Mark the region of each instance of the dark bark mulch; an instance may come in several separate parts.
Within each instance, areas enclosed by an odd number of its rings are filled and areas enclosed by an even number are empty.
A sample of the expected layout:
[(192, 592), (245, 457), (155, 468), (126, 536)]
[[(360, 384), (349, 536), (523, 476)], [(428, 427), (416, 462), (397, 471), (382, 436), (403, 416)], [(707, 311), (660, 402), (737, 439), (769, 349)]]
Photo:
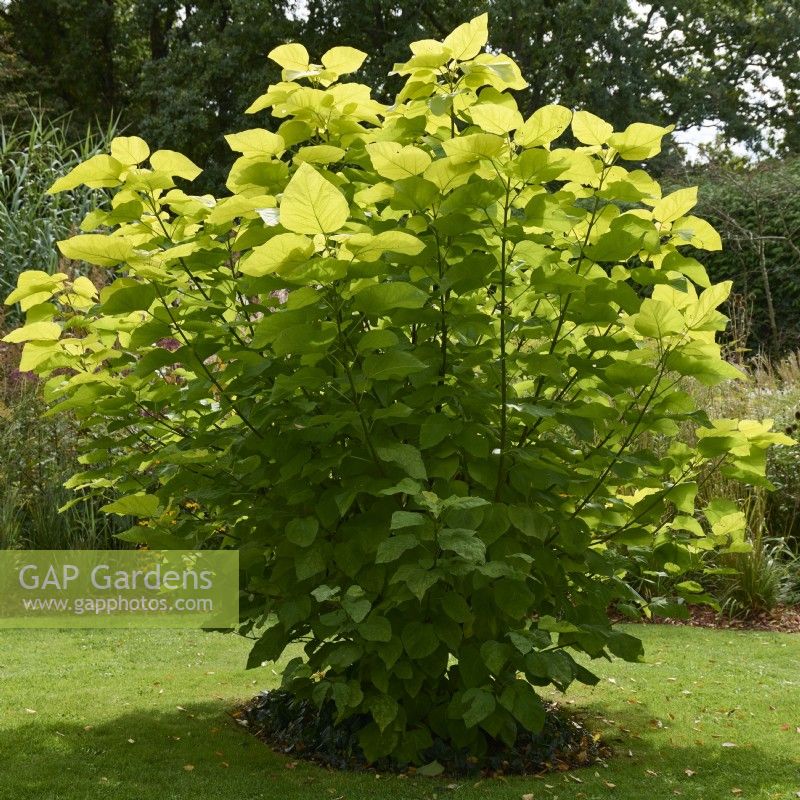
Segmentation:
[(688, 606), (689, 617), (685, 619), (668, 618), (655, 616), (649, 620), (644, 618), (633, 620), (619, 615), (615, 621), (624, 622), (640, 622), (644, 624), (658, 624), (683, 625), (696, 627), (743, 630), (752, 630), (794, 633), (800, 633), (800, 606), (780, 606), (770, 611), (754, 612), (745, 617), (732, 618), (720, 613), (705, 605)]
[(277, 752), (295, 759), (310, 760), (331, 769), (454, 776), (496, 776), (518, 774), (534, 775), (554, 771), (564, 771), (603, 762), (610, 754), (610, 748), (598, 739), (573, 715), (551, 703), (546, 704), (546, 720), (543, 730), (536, 734), (522, 733), (512, 748), (494, 739), (483, 757), (476, 758), (439, 740), (424, 754), (423, 762), (429, 766), (418, 770), (410, 765), (386, 759), (368, 765), (358, 743), (359, 730), (371, 720), (365, 715), (353, 716), (334, 726), (335, 709), (329, 701), (320, 711), (310, 701), (301, 699), (285, 691), (277, 690), (262, 693), (233, 714), (239, 723)]

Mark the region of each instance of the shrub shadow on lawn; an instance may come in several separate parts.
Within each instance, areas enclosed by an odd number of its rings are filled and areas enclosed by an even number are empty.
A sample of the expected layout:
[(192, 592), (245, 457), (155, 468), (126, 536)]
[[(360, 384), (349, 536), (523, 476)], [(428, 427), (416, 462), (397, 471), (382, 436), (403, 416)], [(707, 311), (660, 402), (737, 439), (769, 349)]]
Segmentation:
[(264, 779), (265, 770), (282, 768), (280, 759), (263, 748), (227, 715), (228, 702), (209, 702), (164, 710), (155, 709), (124, 713), (95, 725), (91, 725), (91, 710), (87, 710), (84, 724), (29, 718), (16, 727), (3, 731), (0, 752), (4, 770), (0, 775), (0, 797), (71, 799), (76, 798), (137, 798), (159, 800), (194, 797), (198, 786), (214, 786), (212, 797), (245, 799), (233, 784), (248, 787), (257, 788)]
[(608, 739), (615, 752), (606, 769), (592, 767), (566, 775), (553, 773), (541, 778), (511, 778), (495, 781), (484, 780), (476, 788), (474, 779), (458, 783), (421, 778), (383, 777), (379, 783), (373, 774), (334, 772), (275, 753), (230, 718), (228, 701), (190, 705), (165, 711), (156, 709), (121, 713), (118, 717), (87, 728), (82, 724), (26, 719), (4, 731), (0, 740), (0, 797), (15, 797), (21, 800), (109, 800), (196, 800), (201, 796), (220, 800), (318, 800), (325, 797), (368, 798), (426, 798), (450, 785), (449, 794), (470, 800), (487, 797), (519, 800), (520, 795), (534, 790), (536, 798), (552, 796), (543, 783), (554, 785), (558, 798), (609, 798), (608, 782), (615, 784), (617, 798), (672, 798), (676, 789), (686, 798), (731, 797), (731, 789), (741, 789), (744, 797), (753, 797), (773, 786), (784, 789), (798, 778), (798, 761), (789, 752), (770, 752), (757, 746), (722, 747), (720, 740), (701, 736), (702, 743), (689, 746), (671, 741), (678, 734), (674, 728), (654, 729), (648, 708), (639, 705), (611, 712), (598, 703), (579, 709), (589, 724)]

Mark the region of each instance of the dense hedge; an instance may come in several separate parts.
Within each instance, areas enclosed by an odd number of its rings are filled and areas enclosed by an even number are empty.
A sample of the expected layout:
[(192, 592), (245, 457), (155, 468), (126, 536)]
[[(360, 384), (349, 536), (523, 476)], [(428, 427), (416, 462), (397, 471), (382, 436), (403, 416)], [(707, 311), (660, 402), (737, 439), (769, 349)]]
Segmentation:
[[(750, 310), (750, 331), (746, 343), (752, 351), (786, 352), (800, 347), (800, 200), (800, 158), (789, 161), (770, 161), (751, 168), (709, 166), (692, 179), (700, 184), (698, 211), (720, 231), (723, 241), (723, 250), (703, 257), (712, 280), (733, 280), (733, 293), (745, 296)], [(762, 246), (777, 330), (773, 330), (769, 312), (766, 288), (761, 266)]]

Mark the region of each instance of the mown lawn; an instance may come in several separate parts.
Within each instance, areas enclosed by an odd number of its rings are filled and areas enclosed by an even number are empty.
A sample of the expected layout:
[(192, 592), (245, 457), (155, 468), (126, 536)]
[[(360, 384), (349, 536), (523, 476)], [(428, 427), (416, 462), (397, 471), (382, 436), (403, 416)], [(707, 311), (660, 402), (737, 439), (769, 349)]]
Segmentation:
[(550, 776), (476, 782), (334, 773), (272, 753), (225, 714), (239, 701), (276, 682), (276, 671), (244, 672), (247, 643), (231, 636), (174, 631), (0, 631), (0, 799), (5, 800), (248, 800), (358, 800), (362, 798), (457, 798), (461, 800), (541, 798), (656, 800), (663, 798), (796, 798), (800, 792), (800, 635), (744, 633), (650, 626), (636, 629), (646, 639), (647, 663), (639, 665), (599, 663), (602, 682), (593, 689), (581, 687), (567, 696), (612, 743), (616, 754), (606, 768), (591, 768)]

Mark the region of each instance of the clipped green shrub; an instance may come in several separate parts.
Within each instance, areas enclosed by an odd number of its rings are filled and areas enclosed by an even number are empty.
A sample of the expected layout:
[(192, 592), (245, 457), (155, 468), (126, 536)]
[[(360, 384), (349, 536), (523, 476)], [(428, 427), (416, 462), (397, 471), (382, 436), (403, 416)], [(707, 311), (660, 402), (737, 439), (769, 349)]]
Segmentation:
[[(27, 324), (6, 338), (25, 343), (21, 367), (48, 376), (47, 393), (92, 427), (104, 425), (71, 487), (114, 487), (121, 497), (108, 508), (144, 519), (125, 536), (155, 547), (237, 547), (242, 555), (242, 632), (256, 635), (250, 666), (276, 659), (291, 642), (303, 642), (305, 656), (287, 664), (283, 687), (318, 704), (335, 703), (339, 720), (365, 714), (359, 741), (368, 760), (425, 761), (435, 738), (480, 755), (490, 740), (513, 743), (519, 731), (540, 729), (545, 711), (534, 687), (597, 680), (572, 654), (639, 659), (640, 641), (611, 627), (606, 611), (611, 601), (644, 605), (625, 582), (631, 548), (646, 548), (674, 574), (698, 548), (744, 549), (742, 516), (724, 504), (696, 512), (697, 477), (709, 462), (731, 476), (760, 482), (768, 444), (788, 440), (762, 423), (707, 419), (680, 385), (690, 379), (712, 384), (736, 376), (714, 342), (729, 284), (711, 285), (701, 264), (680, 254), (681, 247), (717, 249), (720, 237), (692, 214), (694, 188), (664, 196), (639, 163), (657, 153), (668, 128), (636, 123), (620, 133), (592, 114), (551, 104), (522, 119), (512, 93), (526, 84), (510, 57), (486, 50), (486, 16), (462, 25), (442, 42), (417, 42), (410, 60), (394, 69), (408, 81), (389, 108), (371, 100), (369, 87), (340, 80), (360, 67), (365, 53), (334, 47), (315, 64), (301, 44), (280, 45), (269, 56), (283, 68), (283, 80), (253, 102), (250, 113), (272, 110), (277, 130), (256, 128), (226, 137), (238, 157), (228, 179), (229, 197), (194, 196), (174, 184), (194, 179), (201, 170), (176, 151), (151, 151), (139, 137), (115, 138), (109, 155), (97, 155), (55, 183), (53, 192), (84, 184), (113, 191), (112, 211), (91, 213), (80, 236), (60, 243), (63, 255), (117, 270), (121, 276), (98, 294), (88, 280), (25, 272), (10, 299), (28, 310)], [(679, 594), (702, 597), (699, 584), (678, 582)], [(570, 131), (578, 145), (553, 144)]]

